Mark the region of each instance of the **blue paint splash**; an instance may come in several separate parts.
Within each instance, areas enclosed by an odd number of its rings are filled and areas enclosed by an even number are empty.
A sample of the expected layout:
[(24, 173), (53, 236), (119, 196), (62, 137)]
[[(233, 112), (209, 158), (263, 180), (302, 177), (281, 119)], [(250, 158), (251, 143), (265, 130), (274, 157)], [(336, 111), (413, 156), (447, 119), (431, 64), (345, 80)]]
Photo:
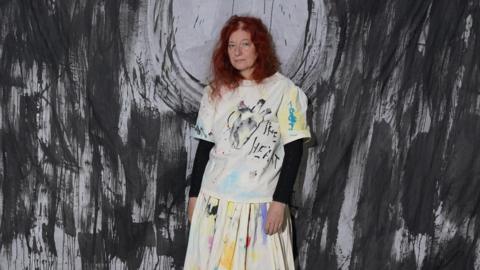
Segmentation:
[(232, 187), (235, 187), (235, 184), (239, 178), (240, 175), (238, 171), (234, 171), (232, 172), (226, 176), (226, 178), (222, 181), (221, 182), (219, 186), (219, 191), (223, 192), (227, 192), (232, 190)]
[(261, 203), (260, 206), (261, 213), (262, 219), (262, 235), (263, 239), (262, 243), (265, 244), (266, 244), (267, 238), (266, 229), (265, 229), (267, 217), (267, 208), (266, 203)]
[(290, 126), (289, 130), (293, 130), (294, 125), (295, 126), (297, 119), (295, 115), (295, 111), (296, 111), (290, 100), (289, 105), (289, 114), (288, 118), (289, 122), (289, 126)]

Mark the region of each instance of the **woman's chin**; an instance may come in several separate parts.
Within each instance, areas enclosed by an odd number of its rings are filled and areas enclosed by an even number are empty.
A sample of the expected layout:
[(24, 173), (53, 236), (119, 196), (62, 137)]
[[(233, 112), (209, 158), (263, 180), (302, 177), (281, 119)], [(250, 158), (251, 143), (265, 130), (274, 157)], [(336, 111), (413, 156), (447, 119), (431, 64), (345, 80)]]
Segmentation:
[[(248, 77), (252, 74), (254, 69), (251, 67), (238, 67), (240, 68), (235, 67), (240, 73), (244, 77), (247, 79), (249, 79), (246, 77)], [(247, 75), (249, 76), (244, 76)]]

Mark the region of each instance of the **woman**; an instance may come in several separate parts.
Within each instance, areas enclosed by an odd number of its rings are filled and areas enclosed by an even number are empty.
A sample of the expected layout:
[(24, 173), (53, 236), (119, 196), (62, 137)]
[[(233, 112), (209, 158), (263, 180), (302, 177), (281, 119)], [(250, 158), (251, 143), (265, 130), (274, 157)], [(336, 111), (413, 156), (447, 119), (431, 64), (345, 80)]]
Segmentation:
[(302, 153), (302, 140), (311, 136), (306, 121), (307, 99), (304, 93), (289, 80), (278, 72), (278, 62), (268, 30), (258, 18), (233, 16), (226, 22), (213, 55), (213, 81), (206, 88), (201, 103), (194, 134), (199, 141), (192, 173), (192, 182), (189, 195), (188, 214), (191, 225), (184, 269), (295, 269), (292, 250), (291, 223), (288, 206)]

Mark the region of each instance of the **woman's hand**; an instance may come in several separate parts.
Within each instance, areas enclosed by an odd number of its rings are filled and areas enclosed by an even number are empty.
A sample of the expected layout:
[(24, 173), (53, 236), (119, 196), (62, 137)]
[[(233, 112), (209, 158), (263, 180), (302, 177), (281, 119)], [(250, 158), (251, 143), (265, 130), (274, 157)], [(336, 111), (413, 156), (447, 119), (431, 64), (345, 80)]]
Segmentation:
[(190, 223), (192, 221), (193, 211), (194, 210), (197, 198), (198, 197), (190, 197), (188, 202), (187, 211), (188, 219)]
[(265, 230), (268, 235), (272, 235), (278, 232), (280, 232), (284, 222), (284, 218), (285, 210), (286, 205), (283, 203), (275, 201), (272, 201), (268, 210), (267, 215), (265, 227)]

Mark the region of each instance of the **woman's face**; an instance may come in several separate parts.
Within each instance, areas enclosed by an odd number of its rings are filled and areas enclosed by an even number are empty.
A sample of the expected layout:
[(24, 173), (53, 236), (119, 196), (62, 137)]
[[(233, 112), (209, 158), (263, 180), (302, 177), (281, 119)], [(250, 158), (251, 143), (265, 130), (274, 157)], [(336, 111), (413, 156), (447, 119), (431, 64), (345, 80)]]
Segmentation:
[(242, 76), (246, 79), (250, 79), (253, 72), (255, 63), (257, 58), (257, 55), (255, 47), (251, 39), (251, 35), (250, 33), (240, 29), (238, 29), (231, 34), (229, 38), (228, 45), (228, 53), (230, 62), (234, 68), (238, 70)]

